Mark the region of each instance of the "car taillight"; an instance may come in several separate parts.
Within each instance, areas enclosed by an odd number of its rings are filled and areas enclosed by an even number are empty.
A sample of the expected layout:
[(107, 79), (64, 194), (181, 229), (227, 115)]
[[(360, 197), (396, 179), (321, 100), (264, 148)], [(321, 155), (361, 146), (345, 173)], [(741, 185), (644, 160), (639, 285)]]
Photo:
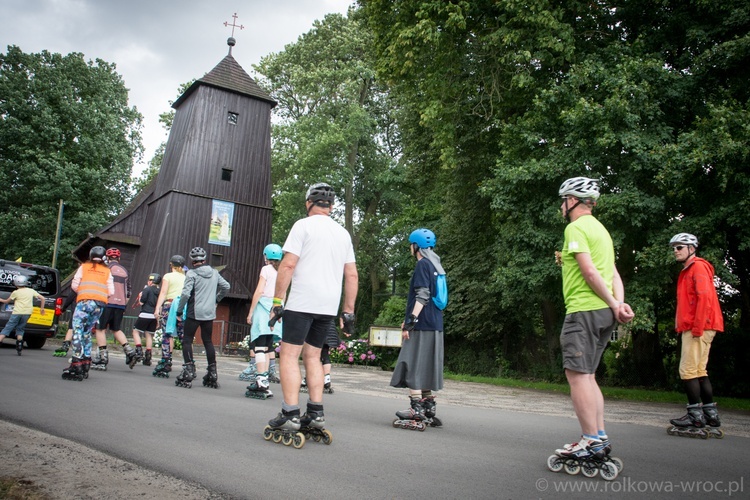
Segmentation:
[(54, 312), (55, 316), (59, 316), (63, 313), (62, 309), (63, 299), (61, 298), (57, 298), (55, 302), (55, 310)]

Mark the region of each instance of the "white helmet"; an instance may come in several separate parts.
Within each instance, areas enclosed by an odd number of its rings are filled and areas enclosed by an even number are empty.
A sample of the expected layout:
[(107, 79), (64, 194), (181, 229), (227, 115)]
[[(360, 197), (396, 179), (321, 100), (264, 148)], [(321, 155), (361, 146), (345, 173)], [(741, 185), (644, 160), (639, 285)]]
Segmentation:
[(26, 276), (22, 275), (14, 275), (13, 278), (13, 282), (16, 287), (27, 287), (28, 285), (28, 279)]
[(694, 246), (696, 249), (698, 246), (698, 241), (697, 237), (691, 234), (687, 233), (679, 233), (674, 235), (669, 242), (670, 246), (674, 246), (679, 244), (690, 245)]
[(563, 182), (559, 189), (559, 197), (572, 196), (578, 198), (585, 199), (587, 198), (596, 200), (600, 197), (599, 186), (599, 181), (590, 178), (582, 177), (574, 177)]

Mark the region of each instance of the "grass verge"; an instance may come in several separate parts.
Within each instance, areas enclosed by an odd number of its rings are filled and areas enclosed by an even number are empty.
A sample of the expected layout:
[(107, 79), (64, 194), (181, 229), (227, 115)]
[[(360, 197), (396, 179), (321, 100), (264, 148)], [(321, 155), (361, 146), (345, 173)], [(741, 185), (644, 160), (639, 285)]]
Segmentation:
[[(601, 386), (601, 389), (605, 399), (609, 399), (656, 403), (663, 403), (685, 405), (685, 393), (670, 391), (662, 391), (649, 389), (610, 387)], [(564, 384), (492, 377), (464, 375), (446, 372), (445, 378), (458, 381), (481, 383), (506, 387), (545, 391), (565, 394), (569, 394), (569, 386)], [(738, 398), (728, 398), (716, 397), (716, 401), (721, 409), (741, 410), (750, 411), (750, 400)]]

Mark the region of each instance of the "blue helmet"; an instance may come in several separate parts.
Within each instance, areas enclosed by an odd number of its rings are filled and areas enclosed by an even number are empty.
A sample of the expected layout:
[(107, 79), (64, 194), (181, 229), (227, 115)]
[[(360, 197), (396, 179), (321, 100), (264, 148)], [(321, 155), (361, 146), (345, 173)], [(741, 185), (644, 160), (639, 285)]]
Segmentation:
[(436, 236), (431, 230), (423, 228), (412, 231), (409, 237), (409, 242), (417, 245), (420, 249), (427, 248), (431, 248), (435, 246), (436, 242)]
[(283, 252), (281, 246), (274, 244), (269, 244), (264, 248), (263, 253), (266, 259), (270, 261), (273, 260), (282, 260)]

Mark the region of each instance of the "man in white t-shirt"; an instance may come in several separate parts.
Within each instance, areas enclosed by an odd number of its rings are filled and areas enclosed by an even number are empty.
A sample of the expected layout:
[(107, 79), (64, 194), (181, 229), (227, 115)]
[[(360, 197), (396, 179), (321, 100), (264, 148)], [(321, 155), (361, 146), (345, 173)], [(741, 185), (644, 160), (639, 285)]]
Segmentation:
[[(338, 314), (343, 282), (344, 302), (342, 307), (341, 324), (345, 332), (353, 334), (354, 308), (358, 286), (358, 276), (351, 237), (345, 229), (329, 217), (336, 196), (330, 185), (319, 183), (309, 187), (306, 197), (307, 217), (296, 222), (292, 228), (283, 247), (284, 256), (278, 270), (273, 305), (269, 325), (280, 319), (284, 324), (280, 353), (281, 384), (283, 393), (282, 412), (268, 424), (274, 429), (297, 431), (302, 428), (321, 431), (325, 423), (322, 401), (324, 378), (320, 355), (328, 330)], [(300, 418), (299, 397), (301, 378), (299, 355), (303, 357), (309, 394), (306, 413)], [(286, 303), (281, 305), (291, 282), (291, 286)]]

